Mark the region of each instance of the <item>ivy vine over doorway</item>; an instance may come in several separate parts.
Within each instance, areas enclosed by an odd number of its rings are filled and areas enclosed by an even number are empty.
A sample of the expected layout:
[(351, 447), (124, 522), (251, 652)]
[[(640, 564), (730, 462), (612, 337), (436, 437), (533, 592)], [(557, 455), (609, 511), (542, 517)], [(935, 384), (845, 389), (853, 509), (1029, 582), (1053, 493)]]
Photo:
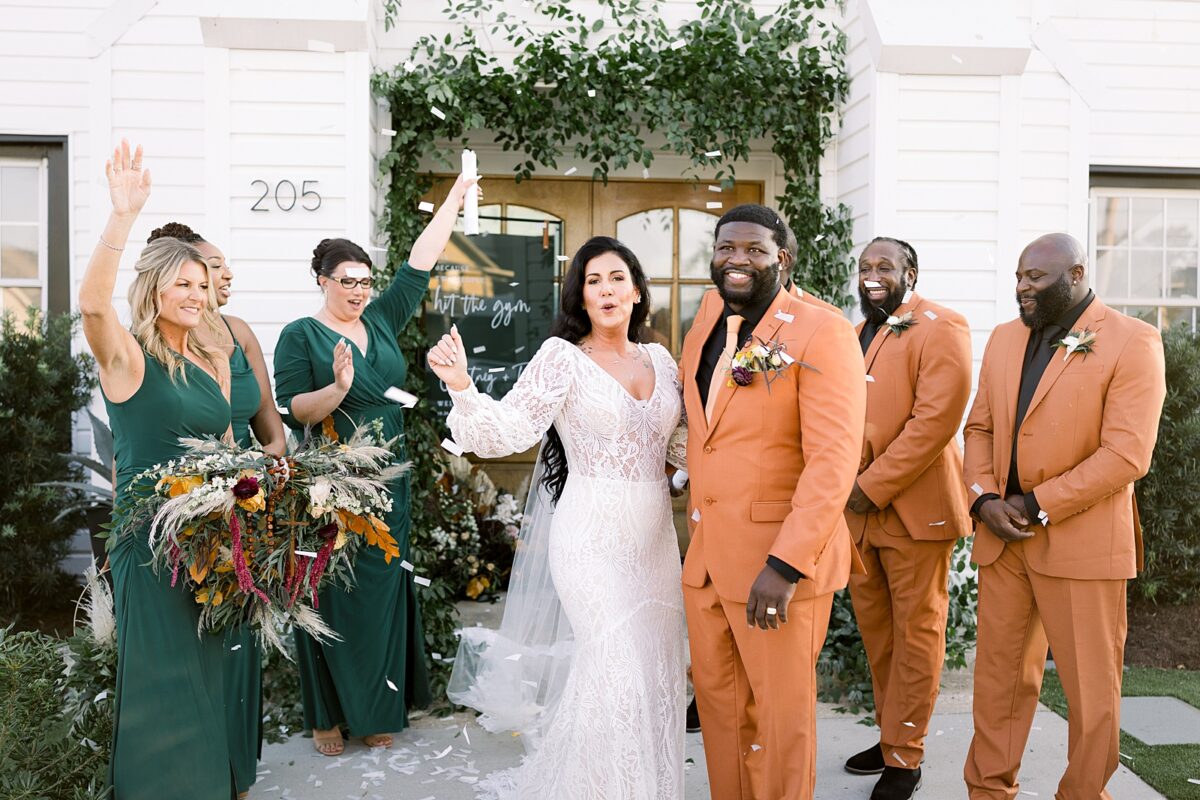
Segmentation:
[[(819, 195), (819, 165), (850, 82), (844, 64), (846, 44), (823, 0), (783, 0), (772, 14), (759, 15), (747, 0), (697, 0), (698, 17), (673, 28), (658, 12), (662, 4), (640, 0), (600, 0), (596, 3), (534, 0), (512, 14), (494, 0), (460, 0), (448, 3), (444, 16), (454, 29), (440, 38), (426, 34), (395, 69), (373, 75), (372, 90), (386, 104), (395, 133), (379, 165), (388, 185), (382, 225), (388, 244), (388, 265), (399, 265), (427, 219), (417, 206), (433, 184), (430, 162), (456, 172), (458, 149), (472, 132), (485, 132), (522, 159), (513, 173), (518, 181), (568, 162), (604, 182), (614, 170), (649, 168), (658, 154), (672, 154), (689, 160), (684, 176), (733, 184), (738, 163), (769, 147), (780, 163), (786, 187), (773, 203), (793, 228), (799, 243), (794, 277), (803, 287), (842, 306), (849, 302), (851, 223), (847, 206), (825, 207)], [(425, 543), (434, 529), (453, 530), (471, 515), (467, 502), (446, 495), (436, 418), (421, 403), (408, 414), (407, 441), (413, 466), (413, 559), (424, 573), (437, 575), (437, 564), (420, 564)], [(436, 587), (422, 593), (428, 651), (448, 655), (455, 649), (452, 587)], [(406, 390), (424, 396), (422, 320), (416, 319), (400, 338), (411, 368)], [(384, 0), (385, 23), (390, 27), (400, 9), (400, 0)], [(433, 661), (439, 691), (444, 685), (444, 661)], [(588, 17), (581, 4), (600, 15)]]

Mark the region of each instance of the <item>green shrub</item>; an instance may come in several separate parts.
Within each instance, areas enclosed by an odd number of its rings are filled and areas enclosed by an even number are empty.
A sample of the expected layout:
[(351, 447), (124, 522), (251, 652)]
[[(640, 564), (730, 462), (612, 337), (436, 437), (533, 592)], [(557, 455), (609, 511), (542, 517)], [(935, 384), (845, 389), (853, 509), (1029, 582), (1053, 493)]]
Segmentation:
[(1137, 485), (1137, 497), (1145, 544), (1145, 568), (1139, 579), (1130, 584), (1134, 598), (1170, 604), (1190, 603), (1200, 597), (1200, 441), (1200, 335), (1182, 324), (1165, 331), (1163, 339), (1166, 361), (1167, 395), (1159, 427), (1157, 443), (1150, 472)]
[(71, 450), (71, 415), (86, 404), (96, 384), (93, 361), (89, 355), (71, 353), (75, 319), (64, 314), (47, 318), (32, 309), (23, 327), (10, 313), (0, 318), (0, 454), (0, 486), (4, 487), (0, 508), (0, 618), (9, 618), (73, 591), (71, 579), (58, 568), (82, 519), (82, 514), (58, 515), (64, 503), (61, 491), (55, 487), (35, 485), (47, 481), (78, 480), (80, 470), (61, 454)]

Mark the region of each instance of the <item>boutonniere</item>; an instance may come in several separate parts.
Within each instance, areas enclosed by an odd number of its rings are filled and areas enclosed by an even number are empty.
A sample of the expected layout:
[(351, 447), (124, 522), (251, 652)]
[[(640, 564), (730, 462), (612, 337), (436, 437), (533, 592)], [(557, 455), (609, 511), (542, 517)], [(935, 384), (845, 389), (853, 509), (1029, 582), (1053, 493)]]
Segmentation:
[(1060, 340), (1053, 343), (1053, 348), (1065, 348), (1064, 361), (1068, 360), (1073, 353), (1080, 352), (1085, 355), (1091, 352), (1097, 335), (1086, 328), (1081, 331), (1072, 331)]
[(769, 391), (771, 382), (782, 375), (794, 362), (805, 368), (820, 372), (815, 367), (791, 357), (787, 352), (786, 345), (773, 340), (764, 341), (755, 337), (758, 342), (752, 341), (732, 356), (727, 386), (750, 386), (756, 373), (763, 374)]
[(885, 323), (890, 333), (899, 336), (905, 331), (917, 323), (913, 316), (912, 311), (909, 311), (900, 316), (891, 315), (887, 319)]

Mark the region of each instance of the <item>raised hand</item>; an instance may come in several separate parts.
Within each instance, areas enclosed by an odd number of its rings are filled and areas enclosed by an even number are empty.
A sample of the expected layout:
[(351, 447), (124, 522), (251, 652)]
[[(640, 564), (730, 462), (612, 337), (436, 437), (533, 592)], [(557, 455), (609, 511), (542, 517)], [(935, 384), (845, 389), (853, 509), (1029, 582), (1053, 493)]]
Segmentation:
[(144, 170), (142, 165), (143, 151), (140, 144), (131, 155), (129, 142), (123, 139), (120, 146), (115, 148), (111, 160), (106, 162), (105, 169), (114, 214), (121, 216), (135, 216), (140, 212), (149, 196), (151, 188), (151, 178), (149, 169)]
[(427, 353), (427, 362), (436, 375), (443, 381), (450, 390), (459, 391), (467, 388), (471, 382), (467, 368), (467, 359), (464, 345), (454, 324), (449, 334), (444, 335)]
[(455, 182), (448, 193), (446, 199), (445, 204), (453, 206), (457, 210), (462, 210), (468, 192), (473, 186), (478, 196), (482, 201), (483, 195), (482, 189), (477, 185), (480, 179), (479, 177), (467, 179), (460, 173)]
[(333, 354), (332, 368), (337, 388), (344, 393), (349, 391), (353, 383), (354, 376), (353, 353), (349, 344), (342, 338), (335, 347)]

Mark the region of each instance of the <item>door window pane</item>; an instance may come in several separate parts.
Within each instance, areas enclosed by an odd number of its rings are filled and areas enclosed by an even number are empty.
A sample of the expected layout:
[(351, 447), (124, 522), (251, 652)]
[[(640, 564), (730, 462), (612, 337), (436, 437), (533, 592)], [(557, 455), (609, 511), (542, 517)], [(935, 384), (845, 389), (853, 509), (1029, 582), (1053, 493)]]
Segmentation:
[(1125, 249), (1099, 250), (1097, 254), (1097, 291), (1101, 296), (1118, 297), (1128, 296), (1129, 276), (1129, 251)]
[(702, 285), (680, 285), (680, 304), (681, 338), (686, 335), (693, 325), (696, 316), (704, 293), (711, 287)]
[(616, 237), (634, 252), (649, 278), (671, 278), (674, 249), (674, 210), (670, 208), (659, 208), (633, 214), (618, 221), (616, 227)]
[(679, 211), (680, 233), (679, 243), (680, 249), (680, 278), (709, 278), (710, 268), (716, 223), (720, 218), (716, 215), (682, 207)]
[(1163, 265), (1163, 250), (1133, 250), (1131, 254), (1131, 274), (1130, 297), (1161, 297), (1163, 293), (1163, 283), (1162, 279)]
[(13, 279), (39, 279), (38, 241), (38, 229), (36, 225), (0, 225), (0, 278)]
[(1198, 227), (1200, 227), (1200, 200), (1192, 199), (1169, 198), (1167, 201), (1166, 242), (1167, 247), (1177, 247), (1196, 248), (1198, 241)]
[(1138, 306), (1131, 306), (1123, 308), (1123, 313), (1139, 319), (1157, 327), (1159, 323), (1158, 318), (1158, 313), (1159, 309), (1156, 307)]
[(1096, 243), (1097, 247), (1111, 247), (1126, 243), (1128, 238), (1128, 224), (1129, 204), (1127, 198), (1117, 197), (1101, 197), (1099, 201), (1099, 207), (1097, 215), (1097, 228)]
[(26, 319), (29, 306), (41, 307), (41, 289), (36, 287), (7, 287), (0, 290), (3, 295), (3, 310), (12, 312), (19, 323), (23, 323)]
[(37, 222), (39, 217), (38, 167), (34, 166), (0, 166), (0, 222)]
[(1162, 247), (1163, 243), (1163, 210), (1164, 202), (1162, 198), (1155, 198), (1135, 197), (1132, 203), (1132, 216), (1131, 220), (1134, 246)]
[[(481, 205), (479, 207), (479, 231), (481, 235), (502, 233), (502, 220), (498, 218), (502, 216), (502, 208), (500, 204)], [(454, 231), (461, 233), (464, 231), (464, 217), (459, 216), (455, 222)]]
[(656, 342), (671, 350), (672, 289), (671, 284), (652, 284), (650, 288), (651, 292), (651, 312), (647, 322), (648, 329), (643, 336), (644, 341), (651, 342)]

